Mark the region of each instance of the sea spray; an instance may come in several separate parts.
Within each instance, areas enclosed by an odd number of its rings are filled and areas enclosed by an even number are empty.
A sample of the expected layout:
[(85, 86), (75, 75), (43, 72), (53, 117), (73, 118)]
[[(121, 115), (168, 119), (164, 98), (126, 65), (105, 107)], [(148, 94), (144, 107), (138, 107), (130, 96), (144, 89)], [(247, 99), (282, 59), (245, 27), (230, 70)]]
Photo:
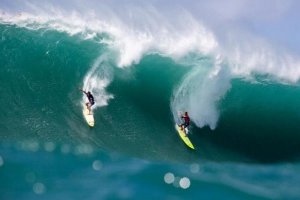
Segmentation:
[(214, 63), (209, 63), (209, 61), (202, 61), (198, 63), (198, 66), (194, 67), (186, 76), (174, 93), (171, 102), (171, 107), (172, 111), (175, 121), (180, 121), (178, 118), (178, 111), (188, 111), (190, 116), (192, 120), (198, 127), (202, 127), (208, 124), (211, 129), (215, 129), (216, 127), (219, 115), (218, 106), (219, 101), (224, 95), (230, 87), (230, 80), (231, 76), (227, 66), (219, 59), (218, 57)]
[[(107, 105), (109, 100), (113, 98), (113, 94), (108, 94), (105, 89), (109, 85), (113, 78), (112, 71), (112, 69), (109, 63), (109, 59), (108, 55), (104, 54), (104, 55), (99, 56), (95, 61), (93, 65), (85, 76), (83, 83), (83, 90), (88, 91), (90, 91), (93, 95), (95, 99), (95, 106), (91, 107), (94, 109), (98, 107), (106, 106)], [(83, 95), (83, 102), (86, 102), (86, 97), (87, 96)]]

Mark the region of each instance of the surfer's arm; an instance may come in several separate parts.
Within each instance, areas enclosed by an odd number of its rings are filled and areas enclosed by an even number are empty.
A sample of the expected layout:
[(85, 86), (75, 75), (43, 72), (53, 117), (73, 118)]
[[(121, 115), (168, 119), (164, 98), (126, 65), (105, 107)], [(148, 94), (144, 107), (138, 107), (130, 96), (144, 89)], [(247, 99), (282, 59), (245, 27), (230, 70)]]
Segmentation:
[(83, 92), (85, 94), (87, 94), (85, 91), (79, 88), (79, 90)]

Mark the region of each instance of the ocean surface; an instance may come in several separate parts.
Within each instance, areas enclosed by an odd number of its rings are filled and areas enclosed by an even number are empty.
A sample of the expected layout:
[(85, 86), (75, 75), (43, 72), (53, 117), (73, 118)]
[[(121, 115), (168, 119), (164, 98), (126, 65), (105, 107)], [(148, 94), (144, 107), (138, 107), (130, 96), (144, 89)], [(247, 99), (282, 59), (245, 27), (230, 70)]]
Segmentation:
[[(67, 5), (69, 1), (55, 1), (51, 4), (28, 1), (3, 1), (0, 6), (0, 199), (196, 199), (300, 199), (300, 89), (299, 85), (300, 69), (297, 57), (278, 50), (270, 44), (250, 42), (250, 46), (238, 40), (233, 42), (219, 37), (213, 26), (207, 26), (188, 10), (180, 12), (177, 19), (172, 11), (161, 13), (165, 8), (155, 1), (152, 5), (128, 2), (124, 8), (114, 1), (103, 5), (93, 1), (81, 8), (82, 2), (77, 1), (71, 6)], [(177, 134), (174, 124), (180, 121), (180, 114), (188, 110), (192, 121), (190, 138), (196, 150), (188, 149)], [(94, 93), (96, 103), (94, 107), (95, 127), (89, 129), (82, 115), (82, 105), (86, 100), (79, 87)], [(124, 9), (124, 14), (118, 13)]]

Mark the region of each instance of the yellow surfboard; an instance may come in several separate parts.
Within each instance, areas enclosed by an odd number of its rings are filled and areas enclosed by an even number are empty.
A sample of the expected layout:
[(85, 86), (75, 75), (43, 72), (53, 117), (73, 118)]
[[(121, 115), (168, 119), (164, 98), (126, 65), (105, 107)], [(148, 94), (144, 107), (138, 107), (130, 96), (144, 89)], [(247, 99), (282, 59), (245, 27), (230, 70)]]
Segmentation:
[(193, 145), (188, 137), (185, 133), (184, 130), (181, 130), (181, 126), (180, 128), (177, 124), (175, 126), (178, 133), (180, 137), (187, 146), (192, 149), (195, 149)]
[(83, 115), (86, 121), (90, 127), (94, 127), (95, 122), (94, 119), (93, 113), (92, 110), (89, 114), (89, 110), (88, 110), (86, 105), (84, 103), (83, 108)]

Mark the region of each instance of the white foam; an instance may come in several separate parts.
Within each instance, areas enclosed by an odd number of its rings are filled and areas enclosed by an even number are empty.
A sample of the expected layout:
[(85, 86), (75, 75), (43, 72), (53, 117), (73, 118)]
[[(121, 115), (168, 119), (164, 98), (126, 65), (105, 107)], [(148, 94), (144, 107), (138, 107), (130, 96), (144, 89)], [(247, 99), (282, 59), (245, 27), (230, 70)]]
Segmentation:
[[(36, 3), (31, 3), (30, 6), (24, 5), (25, 8), (19, 8), (20, 12), (15, 12), (11, 13), (2, 11), (0, 18), (2, 22), (14, 24), (25, 27), (38, 29), (41, 28), (48, 28), (66, 32), (72, 35), (81, 33), (86, 40), (95, 37), (99, 33), (106, 33), (111, 36), (111, 40), (104, 39), (103, 43), (110, 44), (110, 47), (119, 53), (119, 58), (116, 64), (120, 67), (128, 66), (134, 63), (138, 63), (144, 54), (156, 52), (173, 57), (179, 57), (184, 56), (187, 52), (196, 51), (203, 53), (210, 53), (216, 48), (217, 43), (213, 35), (200, 21), (195, 19), (190, 13), (182, 10), (177, 15), (176, 20), (156, 8), (150, 5), (132, 6), (122, 6), (118, 3), (112, 7), (103, 2), (103, 5), (97, 9), (93, 8), (87, 8), (78, 10), (70, 8), (63, 8), (62, 5), (53, 5), (49, 3), (43, 5)], [(123, 10), (119, 13), (113, 10), (117, 9)]]
[(231, 64), (231, 70), (233, 75), (246, 77), (255, 74), (270, 75), (278, 80), (287, 81), (291, 83), (295, 83), (299, 81), (300, 75), (300, 60), (293, 55), (283, 51), (280, 51), (280, 53), (276, 53), (272, 48), (267, 45), (262, 46), (253, 44), (249, 48), (249, 45), (244, 44), (240, 43), (242, 44), (236, 45), (236, 49), (229, 53), (230, 60)]
[(173, 113), (175, 121), (180, 121), (177, 111), (186, 111), (189, 113), (190, 117), (195, 124), (200, 127), (207, 125), (209, 125), (211, 129), (215, 129), (219, 115), (217, 103), (223, 96), (230, 87), (230, 74), (227, 68), (219, 63), (216, 62), (211, 69), (209, 66), (205, 68), (201, 66), (195, 67), (193, 69), (186, 77), (179, 87), (175, 92), (173, 97), (171, 106)]
[[(113, 95), (107, 93), (105, 89), (109, 84), (111, 82), (112, 76), (111, 69), (108, 65), (106, 61), (108, 59), (106, 55), (101, 55), (94, 63), (90, 70), (89, 71), (86, 75), (84, 79), (83, 88), (85, 91), (89, 91), (93, 94), (95, 101), (95, 105), (91, 108), (94, 109), (98, 107), (105, 106), (107, 105), (109, 100), (113, 98)], [(87, 100), (86, 95), (83, 95), (83, 103), (88, 101)]]

